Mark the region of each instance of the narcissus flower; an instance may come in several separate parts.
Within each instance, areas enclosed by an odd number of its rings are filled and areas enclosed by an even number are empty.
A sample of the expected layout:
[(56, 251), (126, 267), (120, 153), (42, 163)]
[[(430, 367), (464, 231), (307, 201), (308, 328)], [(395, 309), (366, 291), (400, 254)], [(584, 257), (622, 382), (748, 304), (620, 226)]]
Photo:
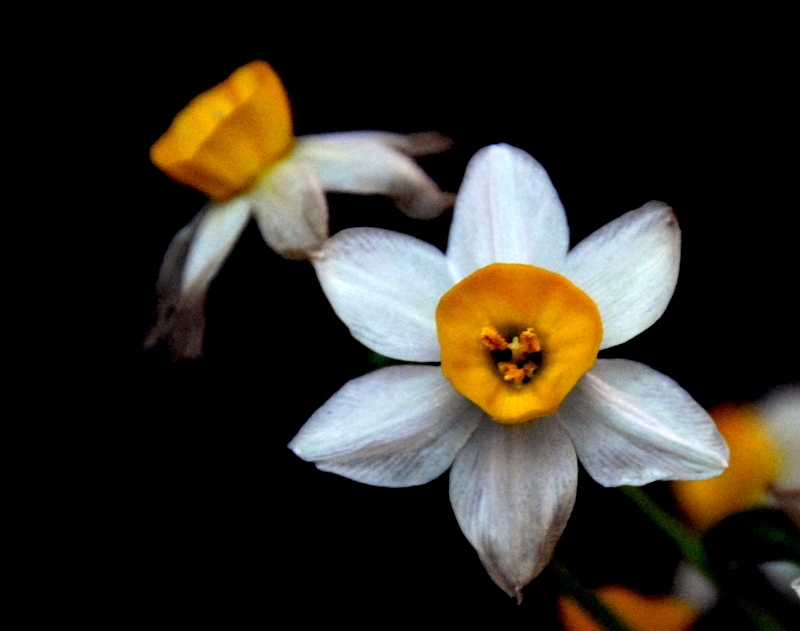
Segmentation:
[(719, 477), (708, 480), (673, 482), (671, 488), (679, 506), (689, 520), (700, 529), (708, 529), (727, 516), (748, 509), (772, 504), (784, 509), (796, 522), (800, 522), (800, 387), (786, 387), (776, 390), (757, 404), (724, 404), (709, 411), (730, 448), (730, 467)]
[(438, 362), (442, 364), (390, 366), (350, 381), (312, 416), (289, 445), (297, 455), (323, 469), (372, 485), (399, 487), (424, 484), (450, 468), (450, 499), (461, 529), (477, 551), (491, 578), (509, 594), (520, 598), (522, 588), (545, 567), (574, 507), (579, 459), (595, 480), (606, 486), (642, 484), (661, 479), (699, 479), (721, 474), (727, 463), (727, 447), (706, 412), (672, 380), (642, 364), (621, 359), (597, 360), (597, 350), (623, 343), (648, 328), (662, 315), (674, 291), (679, 267), (679, 229), (670, 207), (654, 201), (606, 225), (568, 252), (568, 231), (564, 209), (543, 167), (523, 151), (500, 144), (480, 150), (470, 162), (456, 204), (447, 253), (409, 236), (375, 229), (349, 229), (336, 235), (311, 259), (328, 299), (356, 339), (380, 354), (410, 362)]
[(301, 259), (318, 249), (328, 236), (328, 211), (324, 191), (388, 195), (405, 214), (422, 219), (435, 217), (452, 204), (453, 196), (442, 192), (411, 158), (447, 150), (450, 140), (436, 133), (405, 135), (382, 132), (353, 132), (294, 137), (289, 101), (278, 74), (264, 61), (254, 61), (236, 70), (227, 80), (192, 100), (176, 117), (168, 130), (151, 148), (151, 160), (168, 175), (209, 195), (210, 203), (176, 235), (168, 249), (158, 278), (159, 314), (146, 346), (167, 340), (175, 356), (199, 356), (204, 326), (203, 310), (206, 291), (250, 218), (254, 217), (268, 246), (286, 258)]
[[(647, 596), (622, 586), (610, 585), (598, 588), (597, 594), (601, 601), (634, 631), (689, 631), (700, 617), (700, 612), (689, 604), (672, 595), (656, 596)], [(565, 631), (603, 631), (603, 627), (598, 623), (570, 597), (560, 596), (558, 601), (559, 615)]]

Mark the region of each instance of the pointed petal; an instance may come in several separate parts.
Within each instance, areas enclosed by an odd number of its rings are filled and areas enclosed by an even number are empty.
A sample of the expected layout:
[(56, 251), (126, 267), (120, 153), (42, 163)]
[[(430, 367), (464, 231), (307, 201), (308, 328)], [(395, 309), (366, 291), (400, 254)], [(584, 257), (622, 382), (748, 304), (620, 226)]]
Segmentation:
[(204, 307), (208, 287), (232, 249), (249, 218), (248, 202), (238, 198), (223, 204), (210, 204), (194, 217), (190, 223), (178, 232), (169, 245), (162, 264), (157, 282), (158, 308), (157, 322), (145, 341), (145, 347), (151, 347), (162, 341), (166, 342), (169, 346), (173, 359), (196, 358), (202, 355), (202, 345), (205, 327)]
[(431, 366), (394, 366), (379, 370), (348, 382), (314, 414), (290, 443), (289, 448), (302, 459), (314, 462), (319, 469), (336, 473), (357, 481), (378, 486), (403, 487), (423, 484), (437, 477), (447, 469), (484, 415), (478, 408), (456, 392), (442, 375), (440, 368)]
[(373, 350), (389, 357), (408, 361), (431, 362), (441, 359), (434, 313), (439, 300), (452, 285), (444, 255), (434, 246), (409, 236), (384, 230), (365, 228), (343, 230), (329, 240), (319, 254), (312, 261), (323, 289), (336, 313), (348, 327), (355, 338)]
[(328, 236), (328, 207), (320, 182), (300, 161), (296, 160), (293, 152), (291, 157), (276, 164), (248, 195), (253, 206), (253, 211), (263, 238), (272, 249), (283, 257), (293, 259), (305, 259), (311, 253), (318, 250)]
[(554, 419), (549, 417), (518, 425), (503, 425), (493, 422), (482, 423), (455, 459), (450, 478), (450, 498), (458, 522), (464, 534), (476, 550), (492, 579), (511, 596), (521, 599), (521, 589), (533, 579), (548, 562), (573, 508), (577, 485), (577, 463), (574, 450), (568, 436)]
[(468, 165), (458, 196), (450, 234), (447, 254), (449, 263), (457, 281), (492, 263), (524, 263), (560, 273), (569, 244), (569, 235), (564, 209), (544, 168), (534, 159), (522, 150), (503, 144), (486, 147), (475, 154)]
[(643, 364), (623, 359), (601, 359), (582, 379), (561, 405), (557, 415), (572, 438), (581, 463), (595, 480), (604, 486), (643, 485), (658, 480), (689, 480), (710, 478), (720, 475), (727, 466), (729, 454), (727, 445), (708, 414), (674, 381)]
[(182, 293), (205, 291), (210, 283), (216, 275), (238, 239), (250, 217), (249, 202), (243, 197), (238, 197), (228, 202), (217, 204), (210, 204), (204, 209), (187, 255), (182, 277)]
[(792, 561), (782, 560), (777, 560), (759, 563), (757, 567), (760, 573), (766, 578), (770, 585), (787, 599), (794, 598), (793, 588), (800, 585), (800, 564)]
[[(429, 219), (437, 216), (453, 204), (454, 199), (451, 194), (443, 193), (438, 187), (411, 158), (394, 148), (400, 144), (394, 135), (378, 132), (353, 132), (345, 133), (314, 135), (298, 138), (294, 156), (311, 170), (320, 180), (325, 190), (336, 192), (388, 195), (402, 211), (413, 218)], [(412, 152), (419, 151), (418, 143), (414, 143), (413, 139), (405, 143)], [(433, 143), (433, 149), (441, 151), (440, 144)]]
[[(378, 142), (412, 157), (417, 157), (441, 153), (452, 148), (453, 140), (437, 132), (421, 132), (408, 134), (374, 131), (363, 131), (361, 132), (350, 132), (350, 134), (356, 134), (371, 138)], [(328, 138), (335, 134), (327, 134)]]
[(603, 322), (604, 334), (601, 350), (623, 343), (647, 329), (661, 317), (671, 298), (677, 282), (680, 257), (680, 231), (673, 210), (663, 202), (651, 201), (637, 210), (629, 212), (604, 226), (582, 241), (568, 254), (563, 274), (591, 297), (597, 305)]
[(187, 256), (205, 211), (199, 213), (172, 238), (160, 268), (156, 288), (158, 298), (156, 322), (145, 341), (145, 348), (151, 348), (163, 341), (167, 344), (174, 359), (199, 357), (202, 353), (202, 342), (205, 326), (204, 307), (205, 291), (201, 292), (200, 301), (182, 298), (181, 288), (183, 272)]

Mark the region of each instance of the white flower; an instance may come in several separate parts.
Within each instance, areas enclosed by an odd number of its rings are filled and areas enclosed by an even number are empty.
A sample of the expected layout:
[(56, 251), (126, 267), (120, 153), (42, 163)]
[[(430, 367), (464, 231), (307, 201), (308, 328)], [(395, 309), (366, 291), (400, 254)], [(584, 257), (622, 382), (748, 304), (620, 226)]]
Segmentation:
[(204, 326), (204, 303), (208, 287), (252, 216), (268, 246), (286, 258), (305, 259), (328, 239), (328, 210), (324, 191), (388, 195), (407, 216), (423, 219), (435, 217), (452, 204), (453, 196), (442, 192), (411, 158), (447, 150), (451, 141), (436, 132), (406, 135), (383, 132), (352, 132), (293, 137), (290, 103), (277, 73), (264, 61), (254, 61), (236, 70), (227, 80), (192, 100), (150, 151), (153, 162), (170, 176), (207, 194), (213, 200), (173, 238), (164, 259), (158, 281), (159, 306), (157, 322), (145, 343), (147, 347), (166, 340), (175, 357), (195, 357), (201, 355)]
[(601, 485), (645, 484), (655, 480), (718, 476), (727, 465), (727, 447), (706, 412), (671, 379), (642, 364), (622, 359), (596, 360), (597, 351), (627, 341), (652, 325), (664, 312), (677, 282), (680, 232), (670, 207), (655, 201), (612, 221), (568, 252), (568, 230), (563, 207), (543, 167), (523, 151), (502, 144), (480, 150), (471, 161), (458, 196), (446, 255), (431, 245), (401, 234), (368, 228), (346, 230), (334, 236), (312, 260), (327, 298), (355, 338), (380, 354), (411, 362), (442, 362), (442, 366), (404, 365), (385, 368), (350, 381), (313, 415), (289, 445), (297, 455), (321, 468), (368, 484), (395, 487), (424, 484), (450, 468), (450, 496), (456, 519), (494, 581), (510, 595), (521, 597), (521, 589), (545, 567), (572, 511), (576, 492), (578, 460)]

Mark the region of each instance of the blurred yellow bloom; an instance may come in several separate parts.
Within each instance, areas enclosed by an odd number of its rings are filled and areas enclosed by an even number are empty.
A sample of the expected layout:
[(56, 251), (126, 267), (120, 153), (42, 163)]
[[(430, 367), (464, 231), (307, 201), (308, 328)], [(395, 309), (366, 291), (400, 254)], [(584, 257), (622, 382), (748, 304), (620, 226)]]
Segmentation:
[(800, 482), (798, 474), (798, 463), (800, 451), (800, 388), (778, 390), (759, 404), (724, 404), (709, 411), (730, 448), (730, 466), (718, 477), (706, 480), (676, 481), (671, 483), (673, 493), (682, 511), (695, 526), (703, 530), (709, 529), (724, 518), (735, 513), (760, 506), (777, 504), (797, 520), (800, 515)]
[[(675, 596), (647, 596), (621, 586), (604, 586), (596, 590), (599, 597), (608, 608), (635, 631), (686, 631), (692, 628), (701, 613)], [(603, 631), (603, 627), (575, 601), (570, 597), (561, 595), (558, 600), (559, 615), (565, 631)]]
[(778, 469), (778, 453), (777, 448), (751, 405), (724, 404), (709, 411), (730, 448), (730, 466), (719, 476), (708, 480), (676, 481), (672, 483), (674, 495), (686, 516), (699, 528), (706, 530), (728, 515), (760, 505), (771, 483), (776, 480)]
[(405, 214), (418, 219), (434, 218), (453, 203), (454, 196), (443, 192), (415, 163), (412, 157), (444, 151), (451, 141), (436, 132), (406, 135), (383, 132), (353, 132), (294, 137), (290, 103), (278, 74), (265, 62), (256, 60), (237, 69), (228, 79), (193, 99), (151, 149), (151, 161), (172, 178), (206, 193), (212, 201), (172, 240), (164, 259), (158, 281), (159, 304), (157, 321), (145, 344), (149, 347), (165, 340), (176, 357), (195, 357), (201, 355), (206, 291), (252, 216), (270, 248), (286, 258), (305, 259), (318, 250), (328, 237), (328, 209), (324, 191), (388, 195)]

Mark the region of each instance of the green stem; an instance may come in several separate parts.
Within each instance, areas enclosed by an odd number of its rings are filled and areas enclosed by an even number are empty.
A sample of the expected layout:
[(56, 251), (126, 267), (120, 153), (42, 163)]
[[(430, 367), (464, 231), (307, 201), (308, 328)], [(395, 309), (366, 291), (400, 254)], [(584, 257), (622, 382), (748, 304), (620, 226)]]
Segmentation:
[(719, 589), (720, 583), (711, 566), (702, 543), (693, 531), (674, 518), (651, 499), (640, 487), (622, 486), (618, 489), (639, 507), (659, 528), (673, 540), (687, 560), (693, 565), (710, 581)]
[(701, 540), (693, 531), (674, 518), (657, 504), (639, 487), (621, 486), (620, 491), (640, 508), (664, 533), (672, 539), (687, 560), (699, 570), (718, 590), (726, 589), (736, 602), (740, 609), (747, 615), (754, 627), (760, 631), (784, 631), (784, 627), (773, 618), (761, 610), (745, 596), (724, 583), (712, 567), (710, 563)]
[(624, 623), (609, 609), (603, 603), (593, 591), (585, 587), (567, 568), (554, 558), (549, 565), (555, 573), (559, 582), (561, 591), (571, 597), (598, 622), (609, 631), (634, 631)]

